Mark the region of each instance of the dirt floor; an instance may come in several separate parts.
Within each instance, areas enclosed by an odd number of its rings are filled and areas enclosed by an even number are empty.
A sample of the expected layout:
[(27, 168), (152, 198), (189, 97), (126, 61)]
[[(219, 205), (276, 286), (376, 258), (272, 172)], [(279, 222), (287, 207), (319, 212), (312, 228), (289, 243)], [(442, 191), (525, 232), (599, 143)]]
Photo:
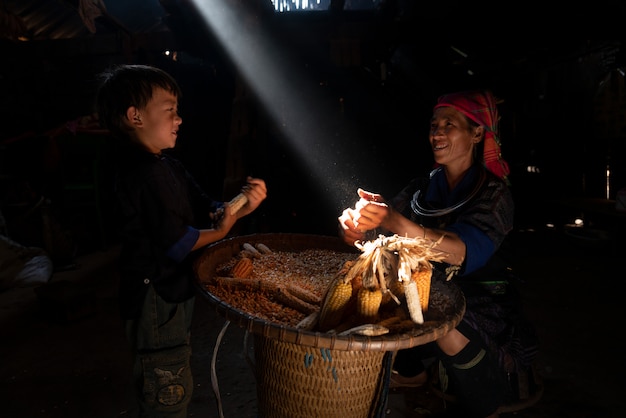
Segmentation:
[[(77, 257), (75, 268), (55, 273), (49, 283), (39, 288), (13, 289), (0, 294), (0, 316), (2, 335), (0, 342), (0, 388), (3, 418), (92, 418), (135, 417), (128, 379), (130, 361), (118, 314), (115, 260), (118, 250), (113, 247)], [(544, 384), (544, 393), (535, 404), (515, 413), (503, 413), (501, 417), (537, 418), (560, 417), (578, 418), (587, 417), (620, 418), (626, 416), (626, 392), (623, 325), (626, 309), (618, 285), (623, 278), (618, 262), (624, 249), (613, 244), (584, 246), (566, 240), (560, 235), (548, 233), (543, 235), (519, 235), (515, 271), (524, 282), (520, 287), (528, 316), (535, 324), (542, 342), (536, 369)], [(193, 365), (195, 388), (188, 417), (257, 418), (257, 391), (253, 368), (252, 338), (246, 339), (246, 332), (235, 324), (228, 325), (218, 345), (218, 338), (225, 322), (203, 296), (198, 296), (193, 331)], [(416, 398), (433, 395), (424, 391), (393, 392), (388, 397), (387, 416), (391, 418), (427, 416), (420, 415)], [(215, 371), (218, 390), (213, 390), (211, 378), (213, 356), (216, 351)]]

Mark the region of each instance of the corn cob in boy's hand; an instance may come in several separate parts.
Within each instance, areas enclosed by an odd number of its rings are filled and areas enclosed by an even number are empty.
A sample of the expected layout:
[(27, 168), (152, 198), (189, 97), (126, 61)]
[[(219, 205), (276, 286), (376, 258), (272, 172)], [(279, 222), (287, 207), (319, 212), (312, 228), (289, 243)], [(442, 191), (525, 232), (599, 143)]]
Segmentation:
[(240, 193), (232, 199), (228, 204), (228, 209), (230, 214), (233, 215), (237, 213), (248, 201), (248, 200), (245, 194), (241, 193)]

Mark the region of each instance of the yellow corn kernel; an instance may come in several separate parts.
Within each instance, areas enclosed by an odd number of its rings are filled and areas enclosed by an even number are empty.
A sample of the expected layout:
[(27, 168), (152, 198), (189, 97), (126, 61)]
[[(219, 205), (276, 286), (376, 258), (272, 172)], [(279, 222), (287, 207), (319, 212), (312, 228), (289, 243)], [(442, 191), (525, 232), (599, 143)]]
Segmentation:
[(382, 292), (378, 289), (368, 289), (364, 287), (359, 289), (357, 296), (357, 314), (363, 319), (367, 321), (372, 320), (378, 315), (378, 313), (382, 299)]
[(240, 278), (249, 278), (252, 272), (253, 268), (253, 264), (251, 259), (244, 257), (239, 259), (232, 269), (232, 276)]
[(427, 312), (428, 308), (430, 291), (432, 274), (432, 268), (423, 266), (420, 265), (419, 269), (413, 272), (411, 276), (412, 281), (416, 282), (418, 291), (420, 298), (420, 305), (422, 309), (422, 312)]
[(337, 278), (330, 286), (323, 300), (318, 321), (318, 327), (320, 331), (326, 331), (331, 329), (338, 325), (341, 322), (343, 314), (352, 296), (352, 287), (350, 282), (346, 282), (341, 278)]

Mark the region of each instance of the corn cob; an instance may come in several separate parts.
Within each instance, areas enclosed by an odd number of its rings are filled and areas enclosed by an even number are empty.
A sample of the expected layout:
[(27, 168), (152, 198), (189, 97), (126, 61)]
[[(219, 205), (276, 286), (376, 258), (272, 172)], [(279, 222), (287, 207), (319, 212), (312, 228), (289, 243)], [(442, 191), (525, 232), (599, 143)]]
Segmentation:
[(272, 251), (269, 247), (262, 243), (257, 243), (256, 245), (256, 249), (263, 254), (268, 254), (272, 253)]
[(378, 313), (382, 299), (382, 292), (378, 289), (368, 289), (363, 287), (358, 291), (357, 298), (357, 313), (361, 319), (368, 321), (373, 320), (378, 314)]
[(376, 324), (363, 324), (338, 333), (339, 336), (346, 336), (351, 334), (355, 334), (367, 336), (377, 336), (384, 335), (389, 333), (389, 329), (383, 326)]
[(415, 328), (415, 322), (410, 319), (402, 319), (400, 321), (385, 325), (390, 331), (390, 333), (403, 333)]
[(274, 295), (275, 295), (278, 300), (285, 305), (308, 315), (320, 309), (316, 306), (302, 300), (290, 293), (284, 288), (278, 287)]
[(232, 277), (218, 276), (216, 279), (216, 283), (220, 286), (226, 286), (240, 289), (259, 291), (271, 293), (277, 291), (278, 287), (274, 282), (264, 279), (263, 279)]
[(231, 200), (228, 204), (229, 213), (232, 215), (236, 214), (248, 201), (247, 197), (242, 193), (240, 193)]
[(423, 324), (424, 321), (423, 314), (420, 303), (420, 297), (418, 291), (416, 282), (413, 280), (409, 280), (404, 282), (404, 292), (406, 300), (408, 310), (412, 321), (417, 324)]
[(330, 286), (327, 291), (322, 304), (318, 324), (319, 331), (326, 331), (333, 328), (339, 324), (352, 295), (352, 286), (350, 282), (346, 282), (343, 277), (337, 277)]
[(319, 310), (310, 314), (300, 321), (296, 326), (297, 329), (307, 330), (311, 330), (317, 325), (319, 317)]
[(288, 283), (286, 290), (298, 298), (308, 303), (313, 304), (319, 305), (321, 302), (321, 298), (317, 295), (293, 283)]
[(419, 295), (420, 299), (420, 305), (423, 312), (427, 312), (428, 308), (430, 291), (432, 274), (432, 268), (430, 267), (420, 265), (418, 269), (413, 272), (411, 276), (411, 280), (416, 282)]
[(393, 279), (389, 277), (384, 278), (387, 282), (387, 290), (382, 292), (383, 296), (381, 306), (387, 306), (400, 305), (400, 301), (396, 295), (402, 295), (404, 291), (403, 288), (402, 282), (397, 279)]
[(253, 264), (250, 258), (243, 257), (239, 259), (233, 267), (231, 272), (233, 277), (244, 278), (249, 278), (253, 270)]
[(262, 256), (261, 252), (254, 247), (254, 246), (249, 243), (244, 243), (242, 246), (242, 251), (246, 251), (250, 253), (253, 257), (258, 258)]
[(404, 290), (403, 285), (403, 281), (397, 279), (397, 277), (391, 278), (391, 275), (387, 283), (389, 291), (395, 294), (399, 295), (403, 294)]
[(345, 277), (355, 263), (355, 260), (346, 260), (343, 265), (339, 271), (336, 276), (339, 277)]
[(241, 250), (238, 254), (240, 258), (247, 258), (251, 259), (256, 258), (254, 254), (247, 250)]
[(380, 320), (376, 323), (377, 325), (382, 326), (388, 328), (388, 327), (398, 323), (403, 320), (401, 317), (397, 316), (394, 315)]
[(361, 274), (357, 274), (351, 281), (353, 296), (356, 296), (358, 292), (363, 286), (363, 281), (362, 276)]

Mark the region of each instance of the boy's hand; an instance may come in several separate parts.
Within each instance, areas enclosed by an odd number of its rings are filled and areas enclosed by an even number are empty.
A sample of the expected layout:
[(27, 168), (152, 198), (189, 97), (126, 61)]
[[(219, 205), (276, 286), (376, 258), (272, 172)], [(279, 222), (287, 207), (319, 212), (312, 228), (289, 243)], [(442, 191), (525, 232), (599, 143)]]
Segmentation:
[(255, 178), (248, 176), (246, 185), (242, 187), (241, 192), (247, 199), (246, 204), (237, 212), (237, 216), (240, 217), (244, 216), (254, 211), (267, 197), (267, 190), (265, 182), (263, 179)]
[(214, 229), (221, 232), (225, 235), (227, 235), (237, 220), (238, 219), (237, 214), (232, 214), (229, 210), (225, 210), (217, 221)]
[(219, 222), (220, 222), (222, 217), (223, 217), (225, 210), (223, 207), (218, 207), (215, 212), (213, 212), (209, 213), (209, 215), (211, 222), (212, 227), (216, 227)]

